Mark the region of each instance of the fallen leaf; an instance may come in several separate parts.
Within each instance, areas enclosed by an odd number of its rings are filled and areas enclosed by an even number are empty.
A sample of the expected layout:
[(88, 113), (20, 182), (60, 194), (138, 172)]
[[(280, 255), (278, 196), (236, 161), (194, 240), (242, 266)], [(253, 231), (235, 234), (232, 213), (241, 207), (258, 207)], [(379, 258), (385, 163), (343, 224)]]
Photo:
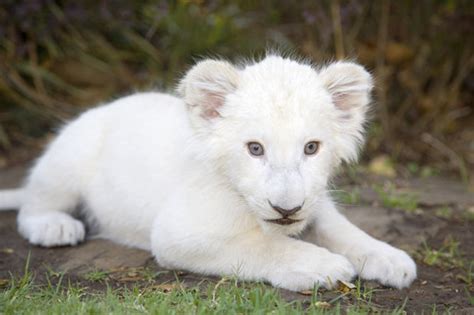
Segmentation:
[(107, 271), (110, 273), (123, 272), (128, 268), (124, 267), (120, 267), (116, 268), (113, 268)]
[(331, 304), (327, 302), (321, 301), (317, 301), (319, 302), (315, 302), (315, 306), (322, 309), (329, 309), (331, 306)]
[(302, 291), (298, 291), (299, 294), (307, 296), (312, 296), (313, 294), (313, 290), (304, 290)]
[(352, 290), (356, 288), (357, 287), (353, 284), (352, 283), (340, 280), (338, 280), (338, 288), (337, 286), (338, 291), (343, 292), (341, 293), (346, 293), (351, 291)]
[(159, 291), (166, 293), (170, 292), (174, 290), (179, 287), (177, 283), (166, 283), (164, 284), (154, 285), (150, 287), (151, 289)]
[(7, 279), (0, 279), (0, 288), (2, 288), (8, 285), (9, 284), (9, 280)]

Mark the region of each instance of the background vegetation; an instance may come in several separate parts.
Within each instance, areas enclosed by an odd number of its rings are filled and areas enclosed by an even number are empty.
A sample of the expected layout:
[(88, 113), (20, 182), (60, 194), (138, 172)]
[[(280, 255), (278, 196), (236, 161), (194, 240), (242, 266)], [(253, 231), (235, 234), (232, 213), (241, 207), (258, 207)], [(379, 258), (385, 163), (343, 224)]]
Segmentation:
[(357, 0), (323, 1), (153, 1), (112, 1), (4, 0), (0, 6), (0, 130), (0, 166), (30, 158), (59, 123), (90, 106), (134, 91), (153, 88), (172, 89), (177, 80), (197, 57), (219, 55), (230, 59), (262, 56), (268, 47), (280, 47), (310, 58), (318, 63), (334, 59), (355, 58), (376, 75), (375, 110), (366, 157), (387, 153), (392, 160), (406, 162), (412, 172), (417, 172), (419, 165), (429, 163), (437, 168), (454, 171), (465, 179), (474, 167), (474, 108), (472, 97), (474, 86), (474, 55), (473, 50), (474, 2), (467, 0), (373, 1)]

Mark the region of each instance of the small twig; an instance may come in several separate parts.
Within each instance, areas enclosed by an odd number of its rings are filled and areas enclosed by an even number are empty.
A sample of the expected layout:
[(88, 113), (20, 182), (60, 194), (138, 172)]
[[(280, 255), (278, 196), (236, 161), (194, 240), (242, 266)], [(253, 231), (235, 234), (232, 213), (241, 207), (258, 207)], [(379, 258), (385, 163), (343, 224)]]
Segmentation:
[(223, 277), (216, 285), (213, 290), (212, 295), (212, 302), (213, 304), (217, 304), (216, 298), (217, 290), (220, 286), (229, 280), (228, 278), (224, 277)]
[(30, 59), (30, 63), (34, 66), (31, 68), (35, 70), (33, 71), (32, 72), (33, 81), (35, 88), (40, 91), (38, 92), (41, 94), (46, 94), (46, 89), (44, 85), (43, 81), (37, 70), (38, 68), (38, 58), (36, 50), (36, 46), (34, 42), (33, 41), (29, 41), (27, 45), (28, 53)]
[(9, 149), (11, 148), (11, 142), (9, 137), (7, 133), (1, 123), (0, 121), (0, 146), (1, 146), (8, 150)]
[(341, 294), (337, 296), (329, 301), (327, 302), (330, 304), (332, 304), (336, 302), (342, 298), (352, 293), (350, 292), (352, 291), (348, 291), (348, 292)]
[(380, 111), (382, 125), (387, 139), (391, 140), (391, 127), (389, 119), (389, 114), (386, 93), (386, 77), (385, 56), (388, 34), (389, 12), (390, 4), (388, 0), (383, 0), (378, 3), (381, 3), (381, 9), (380, 26), (378, 35), (376, 64), (378, 104)]
[(333, 27), (334, 35), (334, 42), (335, 46), (336, 58), (339, 60), (343, 59), (345, 55), (344, 50), (343, 34), (340, 13), (340, 7), (339, 0), (335, 0), (331, 1), (331, 11)]
[[(16, 105), (25, 109), (29, 111), (35, 112), (40, 115), (44, 116), (45, 117), (49, 116), (43, 111), (38, 109), (38, 107), (31, 101), (23, 95), (11, 88), (7, 88), (9, 89), (5, 89), (4, 95), (8, 96), (10, 98), (14, 101)], [(10, 85), (6, 80), (7, 76), (5, 70), (4, 72), (1, 66), (0, 67), (0, 86), (10, 87)]]

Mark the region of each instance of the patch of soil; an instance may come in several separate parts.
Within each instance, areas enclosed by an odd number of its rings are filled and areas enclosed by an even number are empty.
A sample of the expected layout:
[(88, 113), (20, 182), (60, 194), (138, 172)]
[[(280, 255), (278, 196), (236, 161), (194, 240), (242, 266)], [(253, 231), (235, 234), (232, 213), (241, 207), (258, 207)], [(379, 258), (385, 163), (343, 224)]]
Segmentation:
[[(372, 301), (377, 304), (390, 308), (394, 308), (404, 303), (406, 298), (406, 311), (420, 313), (431, 309), (435, 306), (437, 311), (445, 311), (449, 310), (454, 311), (469, 310), (474, 311), (474, 305), (470, 305), (468, 299), (467, 290), (469, 290), (471, 295), (474, 295), (474, 284), (468, 285), (461, 277), (466, 277), (466, 269), (462, 268), (455, 268), (430, 266), (417, 259), (418, 273), (418, 279), (414, 282), (410, 288), (399, 291), (391, 289), (387, 290), (382, 290), (374, 294)], [(447, 239), (451, 238), (459, 243), (459, 249), (466, 263), (474, 261), (474, 233), (473, 224), (469, 222), (450, 221), (446, 226), (439, 231), (436, 235), (427, 241), (427, 247), (437, 249), (442, 248)]]

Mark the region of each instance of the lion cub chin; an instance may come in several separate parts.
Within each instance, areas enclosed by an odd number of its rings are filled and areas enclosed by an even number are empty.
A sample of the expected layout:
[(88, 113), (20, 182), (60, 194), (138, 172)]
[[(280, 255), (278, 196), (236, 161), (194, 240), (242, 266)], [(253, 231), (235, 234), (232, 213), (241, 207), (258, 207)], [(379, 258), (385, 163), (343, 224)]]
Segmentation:
[[(359, 65), (348, 62), (338, 62), (319, 68), (296, 60), (271, 55), (256, 63), (236, 66), (221, 60), (205, 60), (198, 63), (183, 77), (178, 88), (179, 97), (157, 93), (139, 93), (90, 110), (65, 126), (33, 168), (24, 188), (3, 192), (4, 207), (11, 206), (15, 196), (19, 208), (18, 229), (31, 243), (43, 246), (75, 245), (85, 239), (85, 226), (74, 216), (79, 204), (87, 222), (93, 222), (99, 237), (150, 250), (161, 265), (211, 275), (236, 275), (241, 279), (266, 281), (276, 286), (292, 290), (312, 289), (315, 285), (329, 287), (339, 280), (349, 281), (357, 275), (398, 288), (407, 287), (416, 277), (416, 265), (405, 252), (371, 237), (352, 224), (337, 211), (327, 191), (327, 183), (340, 163), (354, 161), (363, 140), (363, 129), (372, 86), (371, 75)], [(296, 237), (310, 225), (312, 232), (306, 241)]]

